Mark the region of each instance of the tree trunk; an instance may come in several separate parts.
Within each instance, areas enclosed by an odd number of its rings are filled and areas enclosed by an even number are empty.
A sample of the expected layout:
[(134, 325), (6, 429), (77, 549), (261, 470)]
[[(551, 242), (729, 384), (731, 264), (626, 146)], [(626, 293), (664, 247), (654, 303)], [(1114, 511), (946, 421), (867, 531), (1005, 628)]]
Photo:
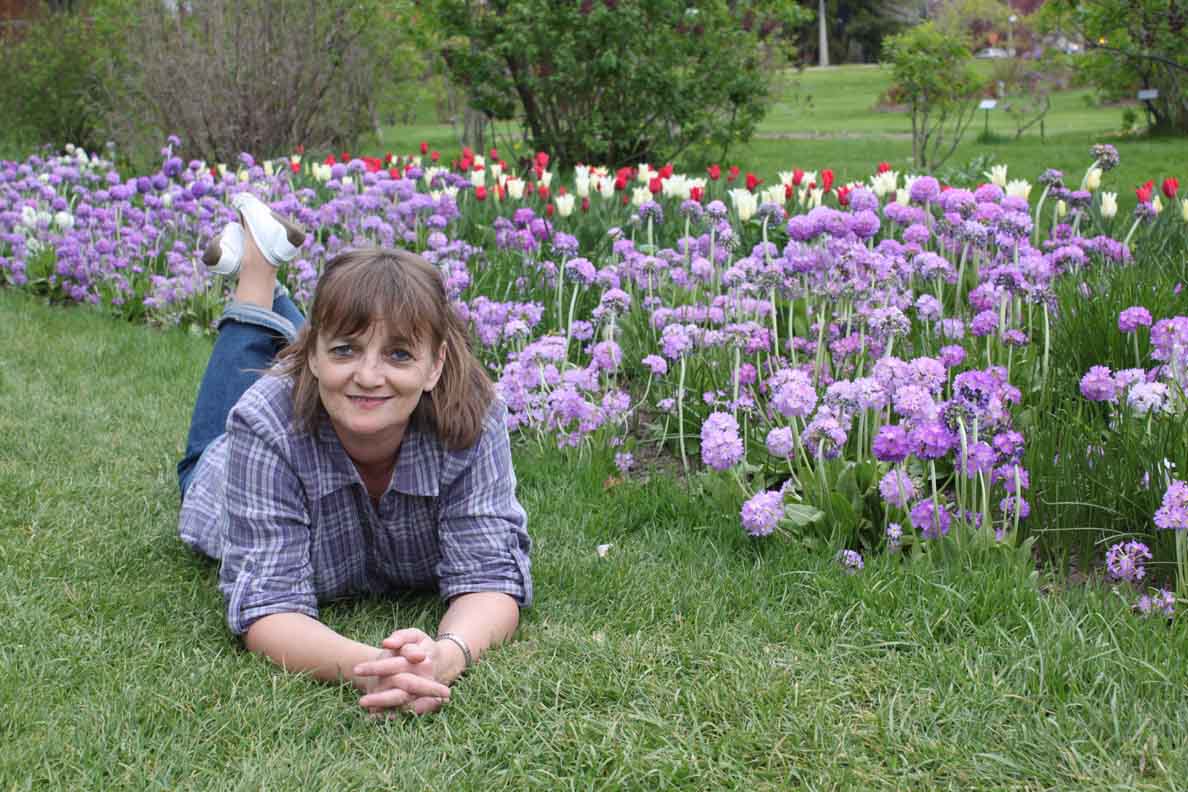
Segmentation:
[(819, 20), (819, 66), (830, 66), (828, 40), (826, 18), (826, 5), (825, 0), (819, 0), (818, 18)]

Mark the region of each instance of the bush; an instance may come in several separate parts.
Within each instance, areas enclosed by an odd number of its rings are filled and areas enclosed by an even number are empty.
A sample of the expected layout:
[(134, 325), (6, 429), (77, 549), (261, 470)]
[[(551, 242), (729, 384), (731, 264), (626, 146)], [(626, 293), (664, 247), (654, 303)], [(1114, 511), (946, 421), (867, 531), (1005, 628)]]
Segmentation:
[(90, 18), (70, 13), (50, 13), (43, 3), (33, 8), (33, 19), (20, 38), (7, 42), (0, 51), (0, 137), (21, 145), (49, 144), (59, 147), (71, 142), (95, 150), (102, 144), (101, 81), (93, 64), (106, 60), (105, 47)]
[(963, 38), (942, 32), (929, 22), (887, 39), (884, 49), (884, 59), (891, 63), (894, 82), (908, 105), (911, 114), (914, 163), (916, 167), (930, 171), (944, 163), (956, 148), (975, 114), (980, 82), (972, 66), (971, 54)]
[(1152, 128), (1188, 133), (1188, 48), (1183, 44), (1188, 36), (1188, 10), (1177, 0), (1059, 0), (1044, 7), (1045, 22), (1052, 27), (1074, 31), (1084, 38), (1089, 48), (1079, 61), (1086, 77), (1105, 100), (1133, 99), (1139, 89), (1156, 89), (1159, 97), (1145, 103)]
[(768, 76), (784, 54), (774, 46), (784, 28), (803, 14), (795, 4), (780, 2), (727, 2), (720, 0), (690, 4), (680, 0), (606, 0), (560, 3), (549, 0), (492, 0), (478, 7), (464, 0), (437, 0), (432, 6), (444, 40), (443, 54), (453, 80), (467, 88), (473, 107), (493, 120), (522, 119), (526, 135), (536, 148), (548, 151), (563, 163), (590, 162), (621, 164), (670, 159), (694, 146), (724, 147), (749, 137), (769, 104)]
[(386, 40), (395, 26), (385, 14), (394, 4), (378, 0), (219, 0), (185, 5), (181, 13), (169, 10), (160, 0), (129, 0), (137, 21), (122, 52), (126, 66), (110, 80), (112, 119), (121, 141), (157, 140), (174, 131), (184, 138), (187, 149), (211, 160), (228, 161), (243, 150), (274, 156), (290, 153), (297, 144), (312, 147), (353, 147), (363, 133), (373, 130), (377, 86), (398, 78), (400, 70), (391, 53), (400, 51)]

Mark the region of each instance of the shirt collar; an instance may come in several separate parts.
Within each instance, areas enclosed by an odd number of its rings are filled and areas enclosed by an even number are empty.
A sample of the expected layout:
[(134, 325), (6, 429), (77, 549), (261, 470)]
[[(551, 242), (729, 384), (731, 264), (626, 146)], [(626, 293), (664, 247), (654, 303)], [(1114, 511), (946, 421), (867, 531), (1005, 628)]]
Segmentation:
[[(437, 444), (432, 436), (410, 424), (401, 443), (393, 476), (388, 488), (388, 492), (394, 491), (413, 496), (436, 497), (440, 489), (440, 464), (439, 455), (435, 453)], [(353, 484), (362, 485), (361, 477), (342, 445), (330, 421), (323, 414), (318, 425), (317, 438), (329, 457), (330, 464), (327, 470), (319, 471), (320, 494), (325, 495)]]

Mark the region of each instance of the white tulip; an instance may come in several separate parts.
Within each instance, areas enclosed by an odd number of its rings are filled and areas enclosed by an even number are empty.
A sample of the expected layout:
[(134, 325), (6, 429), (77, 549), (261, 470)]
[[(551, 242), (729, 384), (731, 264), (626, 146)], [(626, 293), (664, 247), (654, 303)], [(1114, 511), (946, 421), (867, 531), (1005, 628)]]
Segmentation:
[(1028, 198), (1033, 185), (1025, 180), (1020, 179), (1011, 181), (1005, 186), (1005, 191), (1008, 196), (1019, 197), (1024, 199)]
[(573, 194), (566, 194), (562, 195), (557, 195), (554, 200), (557, 214), (563, 217), (567, 217), (571, 215), (574, 209), (575, 197)]
[(1117, 194), (1113, 192), (1101, 192), (1100, 209), (1101, 214), (1104, 219), (1111, 219), (1115, 217), (1118, 211)]
[(758, 205), (757, 197), (748, 190), (735, 188), (728, 192), (740, 221), (745, 222), (755, 215)]
[(517, 177), (508, 177), (505, 185), (508, 197), (515, 199), (520, 199), (524, 196), (525, 182), (521, 179)]
[(988, 178), (990, 182), (1000, 187), (1006, 188), (1007, 182), (1007, 176), (1008, 168), (1007, 164), (999, 164), (991, 167), (989, 171), (984, 172), (984, 176)]

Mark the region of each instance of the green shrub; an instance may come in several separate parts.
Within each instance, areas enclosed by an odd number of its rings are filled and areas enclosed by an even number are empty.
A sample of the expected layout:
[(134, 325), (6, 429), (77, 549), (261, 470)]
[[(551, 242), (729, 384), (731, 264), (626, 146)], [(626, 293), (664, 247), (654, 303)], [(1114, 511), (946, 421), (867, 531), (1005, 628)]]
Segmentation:
[(942, 32), (931, 23), (924, 23), (887, 39), (884, 46), (884, 60), (890, 62), (894, 80), (910, 109), (912, 126), (914, 163), (917, 167), (931, 171), (944, 163), (955, 150), (975, 115), (980, 81), (972, 66), (972, 59), (968, 46), (962, 37)]
[(68, 13), (51, 13), (35, 7), (33, 20), (21, 37), (0, 48), (0, 137), (22, 145), (75, 143), (93, 150), (102, 145), (101, 80), (95, 64), (105, 61), (105, 48), (89, 17)]
[(480, 5), (461, 0), (437, 0), (431, 5), (443, 42), (443, 54), (453, 80), (467, 88), (473, 107), (493, 120), (521, 119), (531, 143), (567, 164), (587, 162), (620, 164), (668, 160), (695, 146), (723, 147), (750, 136), (769, 103), (768, 77), (787, 54), (778, 47), (781, 33), (804, 14), (790, 2), (729, 2), (713, 0), (691, 4), (681, 0), (588, 0), (560, 3), (549, 0), (494, 0)]

